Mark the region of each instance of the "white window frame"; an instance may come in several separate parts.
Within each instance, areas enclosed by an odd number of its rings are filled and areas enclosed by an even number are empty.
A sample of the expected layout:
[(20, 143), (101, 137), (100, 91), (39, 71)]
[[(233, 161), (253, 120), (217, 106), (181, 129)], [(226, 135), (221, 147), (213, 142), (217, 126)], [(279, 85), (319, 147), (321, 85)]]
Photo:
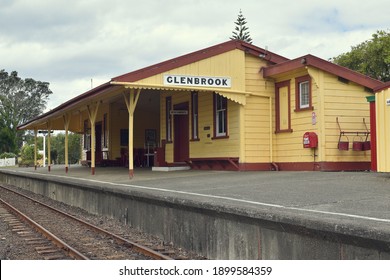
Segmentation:
[[(308, 81), (304, 81), (299, 83), (299, 107), (300, 109), (304, 109), (309, 108), (310, 104), (310, 82)], [(304, 103), (304, 101), (306, 98), (307, 103)]]
[[(222, 137), (227, 136), (227, 102), (226, 98), (218, 94), (215, 94), (215, 127), (216, 125), (215, 132), (215, 136), (218, 137)], [(221, 122), (222, 126), (221, 128), (220, 125), (220, 119), (223, 118)], [(225, 102), (226, 106), (224, 108), (224, 104)]]

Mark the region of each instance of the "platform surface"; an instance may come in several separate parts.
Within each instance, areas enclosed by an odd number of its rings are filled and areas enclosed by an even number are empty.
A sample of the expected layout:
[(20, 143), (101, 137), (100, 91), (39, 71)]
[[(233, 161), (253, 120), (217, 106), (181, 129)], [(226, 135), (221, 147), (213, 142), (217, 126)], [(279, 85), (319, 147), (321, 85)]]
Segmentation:
[(251, 213), (261, 212), (263, 216), (267, 214), (270, 218), (283, 216), (306, 221), (305, 226), (322, 222), (332, 226), (353, 227), (355, 231), (361, 229), (365, 231), (364, 235), (373, 234), (373, 238), (380, 236), (386, 237), (390, 236), (390, 173), (360, 172), (299, 172), (267, 171), (255, 172), (203, 171), (193, 170), (169, 172), (154, 172), (149, 169), (136, 169), (134, 179), (128, 179), (128, 169), (108, 167), (97, 168), (95, 175), (91, 175), (89, 168), (80, 166), (71, 166), (67, 175), (63, 166), (53, 166), (50, 173), (44, 168), (12, 168), (2, 169), (6, 172), (35, 176), (43, 176), (48, 179), (53, 178), (57, 180), (74, 181), (80, 184), (95, 184), (125, 192), (135, 191), (147, 195), (160, 196), (166, 198), (191, 200), (199, 204), (199, 208), (203, 205), (213, 205), (227, 209), (239, 209), (244, 212)]

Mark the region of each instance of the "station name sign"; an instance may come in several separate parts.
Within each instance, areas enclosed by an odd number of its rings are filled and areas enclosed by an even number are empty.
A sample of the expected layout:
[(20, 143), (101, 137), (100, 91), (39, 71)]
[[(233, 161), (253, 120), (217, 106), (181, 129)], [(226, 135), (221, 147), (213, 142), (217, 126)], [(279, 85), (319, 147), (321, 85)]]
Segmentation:
[(165, 74), (164, 77), (164, 85), (186, 86), (207, 87), (217, 87), (230, 88), (231, 86), (231, 78), (229, 77), (221, 77), (199, 76), (176, 75)]

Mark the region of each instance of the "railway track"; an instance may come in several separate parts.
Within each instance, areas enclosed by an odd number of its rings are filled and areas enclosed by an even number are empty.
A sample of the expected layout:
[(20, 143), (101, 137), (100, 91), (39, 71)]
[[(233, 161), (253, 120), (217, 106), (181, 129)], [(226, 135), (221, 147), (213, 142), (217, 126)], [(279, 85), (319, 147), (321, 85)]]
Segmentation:
[(12, 232), (17, 234), (21, 238), (22, 238), (28, 246), (33, 246), (38, 254), (41, 255), (42, 259), (50, 260), (63, 259), (73, 259), (65, 251), (59, 248), (53, 243), (48, 239), (43, 236), (32, 227), (25, 224), (21, 218), (14, 212), (14, 208), (9, 204), (4, 201), (5, 200), (0, 199), (0, 219), (7, 223)]
[(97, 259), (101, 260), (116, 259), (153, 259), (168, 260), (173, 259), (168, 255), (173, 253), (170, 249), (166, 250), (162, 245), (157, 251), (102, 228), (92, 224), (32, 198), (6, 186), (0, 185), (1, 202), (0, 213), (0, 218), (9, 224), (12, 230), (24, 238), (28, 244), (35, 246), (36, 251), (41, 254), (43, 259)]

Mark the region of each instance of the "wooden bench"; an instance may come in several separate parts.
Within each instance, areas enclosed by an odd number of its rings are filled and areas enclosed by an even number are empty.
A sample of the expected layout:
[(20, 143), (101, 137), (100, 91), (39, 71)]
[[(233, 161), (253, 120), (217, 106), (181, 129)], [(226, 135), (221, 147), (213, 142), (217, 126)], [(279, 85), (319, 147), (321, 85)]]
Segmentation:
[(214, 157), (212, 158), (190, 158), (186, 163), (191, 166), (191, 168), (195, 169), (199, 169), (206, 170), (204, 169), (213, 170), (229, 170), (238, 171), (239, 169), (239, 158), (237, 157)]

